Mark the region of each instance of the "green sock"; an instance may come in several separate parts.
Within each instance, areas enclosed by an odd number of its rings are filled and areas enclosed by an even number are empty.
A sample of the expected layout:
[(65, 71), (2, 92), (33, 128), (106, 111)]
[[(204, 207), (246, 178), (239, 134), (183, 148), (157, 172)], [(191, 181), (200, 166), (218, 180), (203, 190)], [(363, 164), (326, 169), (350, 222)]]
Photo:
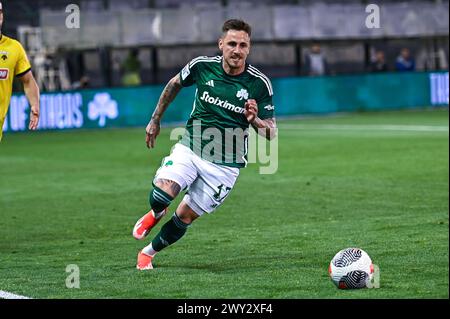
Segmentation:
[(150, 192), (149, 197), (149, 199), (150, 205), (155, 214), (159, 214), (161, 212), (170, 205), (171, 202), (174, 198), (161, 189), (155, 185), (154, 184), (154, 189)]
[(176, 213), (175, 213), (171, 219), (163, 225), (160, 231), (152, 241), (152, 246), (155, 251), (159, 251), (168, 246), (174, 243), (180, 239), (186, 232), (187, 228), (189, 225), (180, 220)]

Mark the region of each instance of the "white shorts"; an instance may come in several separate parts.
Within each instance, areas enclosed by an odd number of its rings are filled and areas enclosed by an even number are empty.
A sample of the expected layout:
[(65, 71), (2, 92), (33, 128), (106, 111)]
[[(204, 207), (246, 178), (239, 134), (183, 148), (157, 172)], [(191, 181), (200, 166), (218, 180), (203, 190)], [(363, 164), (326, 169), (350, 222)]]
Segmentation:
[(239, 174), (239, 168), (225, 166), (212, 163), (203, 159), (194, 153), (191, 149), (184, 145), (177, 143), (172, 149), (171, 154), (163, 159), (161, 166), (155, 174), (154, 182), (158, 179), (164, 179), (171, 180), (179, 184), (182, 190), (188, 189), (183, 199), (186, 203), (194, 212), (200, 216), (205, 213), (212, 213), (215, 209), (221, 205), (232, 189)]

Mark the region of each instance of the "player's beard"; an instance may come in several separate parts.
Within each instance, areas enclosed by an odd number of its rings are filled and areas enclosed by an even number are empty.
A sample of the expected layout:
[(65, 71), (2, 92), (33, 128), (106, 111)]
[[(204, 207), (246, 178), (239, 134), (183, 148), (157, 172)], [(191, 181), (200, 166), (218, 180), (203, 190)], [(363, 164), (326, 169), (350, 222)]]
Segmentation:
[(242, 65), (245, 64), (245, 61), (242, 56), (230, 56), (230, 57), (227, 61), (228, 64), (231, 69), (238, 69), (242, 68)]

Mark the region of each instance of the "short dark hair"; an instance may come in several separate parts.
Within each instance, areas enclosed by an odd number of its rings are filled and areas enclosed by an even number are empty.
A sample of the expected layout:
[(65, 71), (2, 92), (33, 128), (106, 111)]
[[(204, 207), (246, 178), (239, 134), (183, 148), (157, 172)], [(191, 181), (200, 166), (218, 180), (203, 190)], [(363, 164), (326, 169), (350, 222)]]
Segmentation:
[(236, 19), (230, 19), (226, 21), (225, 21), (222, 28), (223, 33), (225, 33), (230, 30), (243, 31), (245, 31), (249, 36), (250, 38), (251, 34), (251, 27), (249, 24), (242, 20)]

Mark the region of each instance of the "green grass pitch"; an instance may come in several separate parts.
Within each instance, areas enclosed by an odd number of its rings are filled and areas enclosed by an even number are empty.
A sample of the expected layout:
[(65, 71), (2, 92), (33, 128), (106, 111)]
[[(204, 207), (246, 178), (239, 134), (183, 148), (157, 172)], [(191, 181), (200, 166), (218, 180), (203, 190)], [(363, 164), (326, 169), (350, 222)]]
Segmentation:
[[(135, 268), (136, 254), (148, 241), (137, 241), (130, 235), (135, 221), (148, 210), (148, 194), (154, 173), (174, 142), (169, 140), (170, 128), (164, 128), (153, 151), (145, 147), (143, 128), (83, 131), (7, 134), (0, 146), (0, 290), (36, 298), (448, 298), (449, 286), (449, 187), (448, 110), (343, 114), (338, 116), (279, 120), (279, 169), (275, 175), (259, 175), (256, 163), (243, 170), (234, 189), (223, 205), (213, 214), (201, 218), (192, 225), (183, 239), (154, 258), (155, 271), (138, 272)], [(380, 288), (346, 291), (336, 289), (329, 278), (327, 271), (330, 260), (341, 249), (354, 246), (365, 249), (380, 268)], [(65, 284), (68, 264), (77, 264), (80, 270), (80, 289), (68, 289)], [(173, 212), (181, 196), (170, 206)], [(162, 223), (148, 236), (151, 240)]]

